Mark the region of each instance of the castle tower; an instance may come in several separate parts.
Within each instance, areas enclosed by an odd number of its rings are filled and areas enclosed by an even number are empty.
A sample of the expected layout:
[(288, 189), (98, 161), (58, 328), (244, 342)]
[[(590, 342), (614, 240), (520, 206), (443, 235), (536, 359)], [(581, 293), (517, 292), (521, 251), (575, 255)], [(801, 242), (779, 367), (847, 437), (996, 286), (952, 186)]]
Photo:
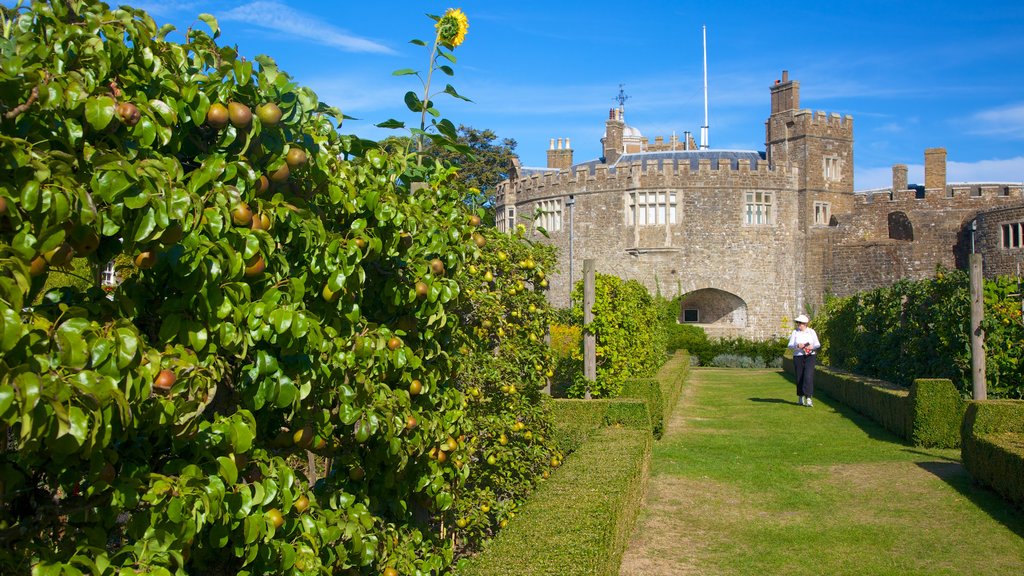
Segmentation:
[(623, 148), (623, 138), (625, 126), (621, 109), (612, 108), (609, 112), (609, 118), (606, 123), (605, 137), (602, 139), (605, 163), (612, 164), (616, 162), (621, 155)]
[(842, 212), (848, 204), (854, 188), (853, 175), (853, 117), (800, 109), (799, 82), (790, 79), (787, 71), (783, 71), (782, 76), (771, 88), (771, 114), (766, 124), (766, 153), (769, 164), (773, 166), (789, 164), (799, 171), (800, 209), (798, 227), (806, 232), (808, 225), (814, 225), (815, 203), (829, 203), (832, 213)]
[(563, 147), (563, 138), (558, 138), (556, 148), (556, 140), (552, 137), (549, 149), (547, 152), (547, 168), (551, 168), (561, 170), (570, 170), (573, 163), (573, 150), (571, 149), (569, 137), (564, 139), (564, 149)]

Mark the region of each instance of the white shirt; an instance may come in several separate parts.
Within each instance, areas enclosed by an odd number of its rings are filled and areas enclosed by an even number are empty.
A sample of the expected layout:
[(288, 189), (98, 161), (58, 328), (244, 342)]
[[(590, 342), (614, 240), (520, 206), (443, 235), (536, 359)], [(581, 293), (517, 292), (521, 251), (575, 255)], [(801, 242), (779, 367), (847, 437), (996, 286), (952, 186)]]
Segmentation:
[[(806, 354), (814, 354), (821, 346), (815, 331), (811, 327), (807, 327), (802, 330), (796, 329), (791, 334), (788, 344), (788, 348), (792, 349), (795, 356), (802, 356)], [(805, 352), (804, 345), (809, 345), (811, 349)]]

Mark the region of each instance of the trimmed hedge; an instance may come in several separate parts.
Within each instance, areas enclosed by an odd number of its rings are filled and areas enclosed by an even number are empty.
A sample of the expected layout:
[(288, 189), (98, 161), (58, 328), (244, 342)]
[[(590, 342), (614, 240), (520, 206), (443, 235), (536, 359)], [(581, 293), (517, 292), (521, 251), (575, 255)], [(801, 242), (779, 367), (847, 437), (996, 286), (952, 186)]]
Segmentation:
[(585, 443), (554, 476), (539, 487), (523, 507), (520, 513), (488, 544), (480, 555), (459, 563), (459, 576), (539, 576), (548, 575), (571, 576), (616, 576), (641, 505), (650, 460), (652, 437), (648, 431), (622, 428), (604, 428), (594, 433), (592, 441)]
[(975, 401), (968, 403), (961, 428), (962, 440), (961, 454), (963, 465), (976, 481), (991, 488), (1018, 506), (1024, 509), (1024, 401), (998, 401)]
[(655, 379), (636, 379), (628, 380), (624, 383), (620, 397), (638, 399), (646, 402), (649, 413), (652, 433), (655, 439), (661, 438), (664, 426), (664, 403), (660, 383)]
[[(655, 379), (639, 379), (629, 380), (625, 383), (621, 397), (614, 399), (583, 400), (577, 399), (556, 399), (552, 401), (553, 420), (555, 424), (554, 436), (560, 448), (566, 453), (576, 450), (594, 430), (605, 425), (616, 425), (629, 428), (649, 428), (656, 439), (660, 438), (664, 429), (664, 425), (679, 399), (684, 382), (690, 371), (689, 354), (683, 350), (675, 354), (663, 365)], [(646, 404), (646, 410), (642, 410), (635, 404), (639, 400)]]
[(677, 352), (663, 365), (656, 378), (660, 386), (663, 405), (663, 410), (662, 421), (667, 423), (680, 397), (684, 383), (689, 374), (691, 366), (689, 351), (682, 350)]
[[(960, 425), (966, 405), (952, 382), (947, 379), (916, 379), (909, 390), (884, 381), (836, 371), (826, 367), (815, 366), (815, 388), (875, 421), (894, 434), (918, 446), (953, 448), (960, 446)], [(793, 375), (793, 363), (791, 358), (784, 358), (784, 369)]]
[(605, 426), (651, 431), (651, 418), (646, 401), (633, 398), (618, 398), (614, 399), (583, 400), (579, 399), (557, 399), (552, 402), (553, 437), (561, 450), (566, 454), (574, 452), (580, 448), (596, 430)]
[(961, 425), (966, 408), (966, 404), (952, 381), (948, 379), (916, 379), (910, 390), (909, 401), (912, 409), (911, 440), (915, 446), (955, 448), (961, 445)]

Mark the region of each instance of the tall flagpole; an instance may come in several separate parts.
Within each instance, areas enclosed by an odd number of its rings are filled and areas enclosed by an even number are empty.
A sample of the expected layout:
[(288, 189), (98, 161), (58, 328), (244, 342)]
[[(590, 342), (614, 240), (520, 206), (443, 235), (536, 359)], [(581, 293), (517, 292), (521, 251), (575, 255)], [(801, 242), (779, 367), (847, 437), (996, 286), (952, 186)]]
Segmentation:
[(701, 128), (701, 140), (700, 149), (709, 149), (708, 136), (709, 127), (708, 112), (708, 92), (707, 69), (706, 26), (702, 26), (703, 40), (703, 68), (704, 90), (704, 124)]

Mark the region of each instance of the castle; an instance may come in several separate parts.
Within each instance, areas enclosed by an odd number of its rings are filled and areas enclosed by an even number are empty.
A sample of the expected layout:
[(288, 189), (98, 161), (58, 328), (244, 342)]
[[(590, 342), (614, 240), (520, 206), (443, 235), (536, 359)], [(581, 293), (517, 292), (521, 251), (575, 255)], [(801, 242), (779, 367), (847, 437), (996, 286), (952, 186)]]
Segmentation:
[(925, 185), (908, 185), (906, 165), (893, 165), (891, 188), (854, 192), (853, 117), (799, 108), (800, 85), (785, 72), (770, 88), (771, 111), (767, 121), (764, 152), (698, 148), (691, 137), (649, 140), (625, 122), (621, 102), (606, 121), (602, 158), (574, 164), (569, 138), (551, 141), (545, 168), (521, 167), (516, 161), (496, 191), (496, 225), (503, 231), (521, 224), (548, 232), (535, 237), (558, 248), (562, 270), (550, 279), (549, 297), (555, 306), (568, 306), (572, 283), (581, 280), (584, 259), (595, 259), (598, 272), (636, 280), (667, 297), (683, 296), (679, 321), (701, 325), (711, 335), (740, 335), (758, 339), (789, 332), (792, 317), (819, 306), (826, 294), (845, 295), (890, 284), (902, 278), (919, 279), (934, 275), (938, 266), (964, 268), (970, 251), (983, 253), (985, 275), (1013, 274), (1024, 252), (1024, 194), (1021, 183), (947, 183), (945, 150), (938, 147), (925, 150)]

